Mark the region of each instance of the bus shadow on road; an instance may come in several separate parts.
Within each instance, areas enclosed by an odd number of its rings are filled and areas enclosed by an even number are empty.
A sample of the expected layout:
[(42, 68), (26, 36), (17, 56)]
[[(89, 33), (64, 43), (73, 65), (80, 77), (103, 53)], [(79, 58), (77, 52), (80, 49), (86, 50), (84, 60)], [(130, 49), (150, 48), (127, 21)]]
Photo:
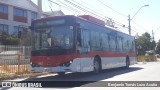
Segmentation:
[(23, 82), (28, 81), (33, 81), (44, 82), (42, 83), (47, 82), (45, 83), (49, 82), (53, 84), (48, 87), (74, 87), (87, 86), (87, 84), (89, 85), (91, 83), (98, 83), (100, 81), (106, 80), (118, 75), (125, 74), (136, 71), (141, 70), (144, 68), (136, 67), (130, 67), (129, 69), (119, 68), (110, 69), (104, 70), (100, 73), (96, 74), (92, 73), (94, 72), (80, 73), (69, 73), (63, 76), (56, 75), (54, 74), (49, 76), (43, 77), (32, 77), (22, 81), (22, 82), (25, 81)]

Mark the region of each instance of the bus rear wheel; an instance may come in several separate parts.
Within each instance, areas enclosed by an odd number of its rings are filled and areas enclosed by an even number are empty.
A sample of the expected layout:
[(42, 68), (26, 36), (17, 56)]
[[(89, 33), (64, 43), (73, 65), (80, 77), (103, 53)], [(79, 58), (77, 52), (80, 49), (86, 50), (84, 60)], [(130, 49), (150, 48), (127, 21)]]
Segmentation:
[(126, 58), (126, 64), (125, 68), (128, 69), (130, 65), (130, 60), (128, 56)]
[(101, 64), (98, 58), (95, 58), (94, 61), (93, 65), (94, 63), (94, 73), (99, 73), (101, 70)]

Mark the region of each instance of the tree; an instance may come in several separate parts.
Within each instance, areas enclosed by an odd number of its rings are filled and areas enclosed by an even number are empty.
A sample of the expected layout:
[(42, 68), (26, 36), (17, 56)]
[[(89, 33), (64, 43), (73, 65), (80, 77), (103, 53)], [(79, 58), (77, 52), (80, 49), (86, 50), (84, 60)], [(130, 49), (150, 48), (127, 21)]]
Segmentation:
[(158, 54), (160, 54), (160, 39), (157, 43), (156, 52)]
[(151, 43), (151, 47), (150, 45), (151, 49), (151, 50), (155, 50), (156, 44), (157, 43), (153, 40)]
[[(155, 41), (151, 39), (151, 37), (149, 33), (145, 32), (145, 33), (141, 35), (143, 36), (137, 36), (136, 39), (136, 46), (139, 51), (139, 54), (144, 55), (146, 51), (153, 50), (154, 50), (155, 46), (156, 46), (156, 42)], [(141, 48), (139, 48), (140, 45)]]

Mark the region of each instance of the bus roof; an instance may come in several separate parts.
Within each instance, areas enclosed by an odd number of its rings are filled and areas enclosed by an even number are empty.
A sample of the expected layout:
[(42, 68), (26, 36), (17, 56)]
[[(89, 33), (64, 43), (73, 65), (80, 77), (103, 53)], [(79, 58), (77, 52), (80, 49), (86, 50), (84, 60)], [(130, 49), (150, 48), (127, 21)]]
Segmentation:
[(127, 34), (123, 32), (119, 31), (112, 27), (107, 26), (102, 24), (100, 24), (104, 22), (101, 20), (100, 23), (97, 23), (95, 21), (89, 20), (80, 16), (79, 18), (79, 16), (69, 15), (63, 15), (61, 16), (53, 16), (42, 18), (38, 18), (40, 19), (33, 20), (33, 22), (42, 21), (43, 20), (55, 18), (68, 17), (73, 17), (78, 18), (85, 21), (95, 24), (99, 26), (111, 29), (117, 32), (119, 32), (125, 34), (125, 35), (134, 37), (134, 36)]

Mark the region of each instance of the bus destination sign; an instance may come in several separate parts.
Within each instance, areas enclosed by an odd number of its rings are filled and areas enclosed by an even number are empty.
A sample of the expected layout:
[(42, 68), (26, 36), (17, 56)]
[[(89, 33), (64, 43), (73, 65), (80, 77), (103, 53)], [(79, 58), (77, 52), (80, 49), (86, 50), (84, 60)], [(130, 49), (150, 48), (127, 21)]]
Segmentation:
[(48, 26), (53, 25), (64, 24), (65, 22), (65, 20), (63, 19), (59, 19), (61, 20), (50, 20), (37, 22), (35, 24), (36, 27), (43, 26)]

